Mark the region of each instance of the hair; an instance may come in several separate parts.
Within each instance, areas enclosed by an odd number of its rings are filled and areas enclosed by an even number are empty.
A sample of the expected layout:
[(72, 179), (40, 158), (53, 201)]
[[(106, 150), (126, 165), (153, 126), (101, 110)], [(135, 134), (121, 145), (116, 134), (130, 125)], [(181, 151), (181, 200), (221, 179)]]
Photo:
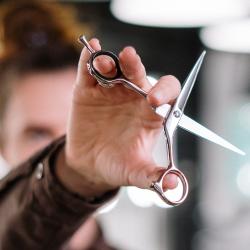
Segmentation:
[(6, 109), (9, 100), (12, 92), (15, 86), (11, 85), (12, 80), (29, 73), (36, 72), (42, 72), (58, 70), (72, 66), (76, 66), (79, 57), (80, 49), (76, 41), (80, 33), (89, 31), (85, 27), (81, 27), (76, 21), (76, 14), (72, 8), (67, 8), (54, 4), (41, 1), (33, 1), (29, 0), (23, 1), (11, 1), (0, 7), (0, 34), (1, 38), (0, 49), (0, 128)]

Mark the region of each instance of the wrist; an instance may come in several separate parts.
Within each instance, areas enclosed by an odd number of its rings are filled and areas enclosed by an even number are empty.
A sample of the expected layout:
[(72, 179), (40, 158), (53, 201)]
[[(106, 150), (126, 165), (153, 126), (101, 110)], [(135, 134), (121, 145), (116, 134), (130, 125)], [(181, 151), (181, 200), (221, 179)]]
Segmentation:
[(65, 152), (65, 148), (63, 147), (58, 153), (56, 158), (55, 165), (55, 173), (62, 185), (70, 191), (79, 195), (90, 201), (96, 198), (101, 196), (115, 188), (108, 185), (93, 177), (95, 175), (87, 172), (89, 171), (87, 169), (85, 175), (81, 174), (78, 172), (67, 162)]

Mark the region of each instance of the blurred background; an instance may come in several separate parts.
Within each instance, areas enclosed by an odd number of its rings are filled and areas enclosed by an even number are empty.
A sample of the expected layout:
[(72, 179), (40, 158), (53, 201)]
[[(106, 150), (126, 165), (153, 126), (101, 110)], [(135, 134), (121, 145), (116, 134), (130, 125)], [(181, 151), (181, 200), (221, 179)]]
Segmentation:
[[(176, 135), (178, 166), (186, 175), (190, 184), (190, 192), (185, 204), (174, 208), (166, 207), (152, 192), (131, 188), (121, 190), (118, 199), (107, 209), (98, 212), (96, 216), (104, 229), (105, 236), (110, 243), (122, 250), (163, 250), (167, 249), (176, 250), (249, 250), (250, 242), (250, 120), (250, 0), (174, 0), (143, 0), (83, 1), (59, 1), (65, 5), (71, 5), (76, 7), (79, 20), (88, 25), (93, 31), (94, 36), (100, 39), (103, 49), (113, 51), (117, 53), (126, 45), (131, 45), (135, 47), (142, 58), (149, 76), (156, 79), (162, 75), (169, 74), (175, 75), (179, 80), (183, 82), (203, 49), (208, 51), (197, 81), (185, 110), (186, 114), (233, 143), (248, 154), (244, 157), (240, 156), (194, 136), (179, 129)], [(163, 134), (155, 150), (155, 156), (157, 163), (166, 165), (166, 153)], [(4, 173), (4, 164), (1, 163), (1, 173)]]

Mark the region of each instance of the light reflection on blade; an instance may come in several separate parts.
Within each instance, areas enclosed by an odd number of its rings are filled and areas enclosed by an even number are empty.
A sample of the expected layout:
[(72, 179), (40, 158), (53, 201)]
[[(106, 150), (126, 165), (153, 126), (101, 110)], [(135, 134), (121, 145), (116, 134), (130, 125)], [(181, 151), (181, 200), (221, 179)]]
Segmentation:
[(245, 153), (227, 141), (208, 129), (198, 123), (187, 116), (183, 114), (178, 124), (180, 127), (194, 134), (213, 142), (217, 144), (233, 151), (239, 154), (244, 155), (245, 155)]
[(171, 109), (171, 106), (168, 104), (164, 104), (160, 106), (155, 109), (155, 112), (163, 118), (167, 117), (167, 116), (169, 113)]

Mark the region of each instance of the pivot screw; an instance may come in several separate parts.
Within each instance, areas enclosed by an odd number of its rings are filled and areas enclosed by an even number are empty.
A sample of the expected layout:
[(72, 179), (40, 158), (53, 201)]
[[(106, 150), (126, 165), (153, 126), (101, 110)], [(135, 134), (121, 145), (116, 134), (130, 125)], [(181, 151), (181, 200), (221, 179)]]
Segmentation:
[(173, 112), (173, 115), (177, 118), (179, 118), (181, 114), (181, 113), (177, 110)]

